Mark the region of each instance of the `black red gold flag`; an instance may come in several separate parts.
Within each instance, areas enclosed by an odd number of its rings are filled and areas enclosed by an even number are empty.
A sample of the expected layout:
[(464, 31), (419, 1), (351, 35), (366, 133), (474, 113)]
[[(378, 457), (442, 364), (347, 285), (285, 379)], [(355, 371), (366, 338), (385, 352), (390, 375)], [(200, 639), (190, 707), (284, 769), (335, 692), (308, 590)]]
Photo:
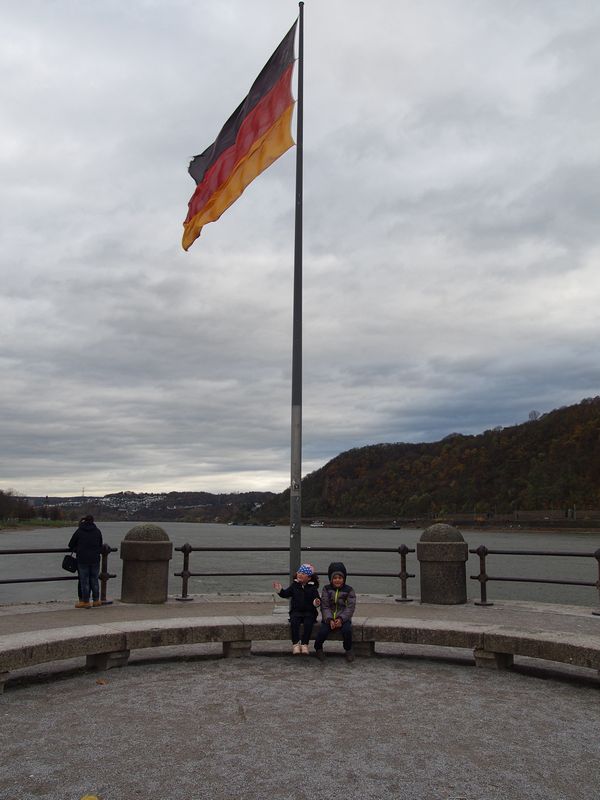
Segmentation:
[(188, 205), (188, 214), (184, 224), (183, 247), (186, 251), (199, 236), (204, 225), (218, 219), (226, 209), (236, 201), (251, 182), (294, 144), (290, 129), (294, 102), (291, 91), (296, 21), (274, 52), (253, 84), (248, 94), (224, 125), (213, 144), (190, 162), (189, 172), (197, 185)]

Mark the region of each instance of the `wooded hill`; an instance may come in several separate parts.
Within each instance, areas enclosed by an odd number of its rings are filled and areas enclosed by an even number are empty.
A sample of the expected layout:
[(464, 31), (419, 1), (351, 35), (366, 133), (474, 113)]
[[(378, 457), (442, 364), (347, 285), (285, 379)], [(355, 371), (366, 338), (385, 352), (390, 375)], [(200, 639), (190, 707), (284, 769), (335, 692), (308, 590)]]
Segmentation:
[[(351, 519), (368, 518), (399, 518), (448, 515), (460, 513), (511, 514), (516, 510), (541, 509), (600, 508), (600, 396), (538, 416), (532, 414), (529, 421), (515, 426), (490, 430), (478, 435), (451, 434), (439, 442), (418, 444), (379, 444), (350, 450), (339, 455), (302, 481), (302, 517), (307, 518)], [(289, 490), (265, 503), (259, 512), (262, 519), (284, 518), (289, 512)]]

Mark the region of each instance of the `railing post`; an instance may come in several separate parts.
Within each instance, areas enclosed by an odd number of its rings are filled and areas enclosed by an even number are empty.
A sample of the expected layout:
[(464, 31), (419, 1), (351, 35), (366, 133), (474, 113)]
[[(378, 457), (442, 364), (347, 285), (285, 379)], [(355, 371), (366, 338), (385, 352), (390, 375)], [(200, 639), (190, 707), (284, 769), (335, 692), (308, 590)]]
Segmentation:
[(175, 548), (183, 553), (183, 567), (181, 573), (175, 573), (175, 575), (182, 578), (182, 587), (181, 596), (177, 596), (175, 600), (182, 601), (189, 601), (193, 599), (188, 594), (188, 583), (190, 575), (189, 564), (190, 552), (192, 551), (192, 547), (188, 542), (180, 548)]
[(172, 557), (173, 545), (166, 532), (159, 526), (152, 523), (141, 523), (134, 526), (125, 536), (121, 543), (120, 554), (123, 564), (121, 591), (121, 601), (125, 603), (140, 604), (156, 604), (168, 602), (169, 562)]
[(485, 546), (481, 545), (473, 552), (479, 556), (480, 564), (480, 571), (478, 576), (471, 576), (480, 582), (480, 601), (474, 601), (474, 605), (483, 606), (492, 606), (494, 603), (487, 601), (487, 583), (488, 577), (486, 571), (486, 564), (485, 560), (488, 550)]
[(401, 544), (398, 548), (399, 555), (400, 553), (401, 567), (400, 572), (398, 576), (401, 581), (401, 598), (395, 598), (396, 602), (412, 602), (412, 598), (407, 598), (407, 579), (414, 576), (407, 573), (406, 555), (410, 550), (407, 545)]
[(116, 575), (108, 572), (108, 556), (110, 552), (115, 552), (117, 548), (112, 548), (106, 543), (102, 545), (101, 556), (101, 571), (99, 576), (100, 584), (100, 598), (102, 605), (107, 605), (112, 604), (113, 600), (107, 600), (107, 583), (110, 578), (116, 577)]
[(598, 610), (593, 610), (592, 613), (594, 615), (600, 616), (600, 549), (595, 551), (594, 556), (598, 563), (598, 578), (596, 582), (596, 587), (598, 591), (599, 597), (599, 606)]
[(436, 523), (423, 531), (416, 545), (416, 552), (420, 567), (420, 602), (431, 604), (458, 605), (467, 603), (466, 562), (468, 558), (468, 546), (461, 533), (456, 527), (443, 523)]

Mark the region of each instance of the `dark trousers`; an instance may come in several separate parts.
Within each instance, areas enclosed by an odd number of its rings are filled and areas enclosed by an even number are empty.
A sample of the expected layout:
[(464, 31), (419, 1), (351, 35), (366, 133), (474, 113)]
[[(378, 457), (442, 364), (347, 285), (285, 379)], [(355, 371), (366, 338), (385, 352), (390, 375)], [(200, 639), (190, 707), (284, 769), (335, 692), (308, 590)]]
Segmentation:
[(79, 582), (81, 589), (81, 599), (85, 602), (89, 602), (91, 594), (94, 601), (98, 601), (100, 596), (99, 585), (99, 578), (100, 564), (82, 564), (78, 562), (78, 568)]
[[(343, 640), (343, 648), (346, 652), (352, 649), (352, 625), (351, 620), (345, 620), (340, 629), (335, 629), (341, 632)], [(314, 643), (315, 650), (322, 650), (324, 642), (332, 632), (329, 622), (322, 622)]]
[[(309, 642), (315, 620), (315, 616), (314, 612), (303, 613), (293, 612), (290, 615), (291, 639), (293, 644), (301, 641), (302, 644), (308, 644)], [(301, 637), (300, 630), (301, 626), (303, 626), (303, 631)]]

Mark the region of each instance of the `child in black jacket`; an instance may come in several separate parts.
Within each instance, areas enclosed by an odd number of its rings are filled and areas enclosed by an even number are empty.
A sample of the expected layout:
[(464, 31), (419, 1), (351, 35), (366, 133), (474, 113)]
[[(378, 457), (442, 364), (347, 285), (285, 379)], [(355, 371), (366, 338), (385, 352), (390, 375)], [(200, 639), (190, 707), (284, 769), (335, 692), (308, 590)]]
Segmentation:
[[(312, 564), (302, 564), (296, 573), (290, 586), (284, 589), (280, 582), (274, 582), (273, 587), (282, 598), (291, 598), (289, 619), (291, 632), (292, 650), (294, 655), (300, 654), (309, 655), (308, 645), (314, 623), (317, 617), (317, 609), (320, 604), (320, 600), (318, 591), (319, 581)], [(302, 626), (302, 635), (299, 634)]]

